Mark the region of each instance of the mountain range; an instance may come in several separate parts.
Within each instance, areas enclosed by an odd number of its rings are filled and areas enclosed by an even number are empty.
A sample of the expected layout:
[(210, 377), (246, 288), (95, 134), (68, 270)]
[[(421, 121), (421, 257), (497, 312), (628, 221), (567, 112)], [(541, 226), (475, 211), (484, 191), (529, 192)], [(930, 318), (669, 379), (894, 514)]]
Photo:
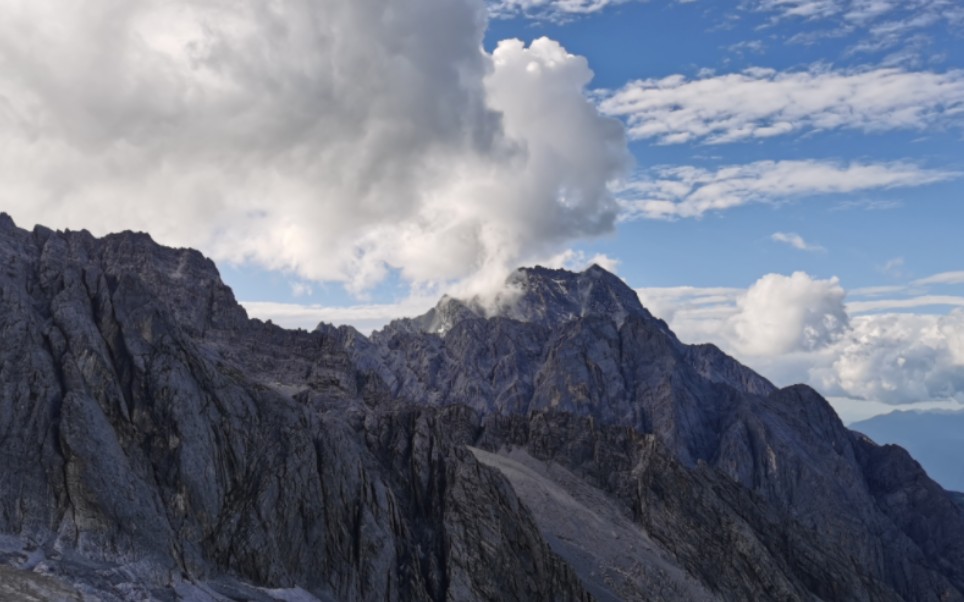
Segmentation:
[(0, 599), (135, 600), (964, 600), (964, 510), (906, 451), (846, 429), (821, 394), (803, 385), (780, 389), (711, 345), (685, 346), (617, 277), (596, 266), (579, 273), (535, 267), (514, 271), (495, 300), (444, 298), (424, 316), (396, 321), (367, 337), (352, 328), (321, 325), (313, 332), (285, 330), (247, 316), (210, 261), (194, 250), (161, 247), (145, 234), (127, 232), (96, 238), (86, 232), (27, 231), (0, 217)]
[(964, 490), (964, 464), (961, 460), (964, 456), (964, 411), (937, 410), (921, 411), (904, 411), (892, 412), (850, 424), (851, 429), (866, 434), (877, 442), (898, 444), (908, 450), (922, 465), (932, 478), (946, 488), (959, 492)]

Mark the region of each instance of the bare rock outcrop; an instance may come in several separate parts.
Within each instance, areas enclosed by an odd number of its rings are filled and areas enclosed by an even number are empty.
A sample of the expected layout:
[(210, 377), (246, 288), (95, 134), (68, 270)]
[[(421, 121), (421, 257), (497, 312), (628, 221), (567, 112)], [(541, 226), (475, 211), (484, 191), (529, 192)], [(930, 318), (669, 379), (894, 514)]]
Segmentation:
[(209, 260), (192, 250), (160, 247), (145, 234), (123, 233), (98, 239), (85, 232), (24, 231), (0, 213), (0, 594), (24, 599), (173, 600), (957, 600), (964, 599), (964, 512), (952, 496), (933, 483), (906, 452), (849, 432), (818, 393), (802, 385), (780, 390), (711, 345), (684, 346), (618, 278), (595, 266), (580, 274), (537, 268), (516, 271), (495, 303), (447, 298), (425, 316), (395, 322), (369, 338), (348, 327), (291, 332), (247, 317)]
[(583, 599), (581, 584), (545, 544), (527, 511), (497, 472), (478, 463), (470, 453), (441, 441), (432, 430), (408, 430), (409, 423), (383, 422), (384, 435), (405, 448), (388, 453), (371, 438), (359, 384), (347, 354), (319, 333), (292, 333), (247, 319), (209, 262), (193, 251), (161, 248), (141, 234), (119, 234), (97, 241), (87, 233), (21, 232), (7, 219), (0, 227), (0, 333), (5, 341), (0, 354), (0, 531), (12, 540), (4, 562), (23, 573), (23, 588), (47, 579), (48, 591), (90, 592), (98, 599), (171, 599), (187, 587), (194, 596), (272, 599), (267, 590), (298, 588), (321, 600), (408, 600)]

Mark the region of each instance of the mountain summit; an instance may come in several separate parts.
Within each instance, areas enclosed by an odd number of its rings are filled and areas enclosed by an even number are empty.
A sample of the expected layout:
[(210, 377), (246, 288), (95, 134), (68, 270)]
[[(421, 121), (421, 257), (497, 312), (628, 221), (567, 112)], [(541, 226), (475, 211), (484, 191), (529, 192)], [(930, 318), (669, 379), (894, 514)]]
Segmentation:
[(247, 318), (211, 263), (194, 250), (162, 248), (144, 234), (122, 233), (98, 239), (85, 232), (24, 231), (0, 214), (0, 546), (0, 598), (155, 600), (964, 600), (964, 511), (903, 451), (846, 430), (824, 398), (806, 386), (779, 389), (712, 346), (685, 346), (614, 276), (595, 266), (579, 274), (533, 267), (513, 273), (499, 304), (444, 299), (426, 316), (395, 322), (368, 338), (347, 327), (294, 332)]
[[(432, 404), (463, 403), (483, 413), (523, 413), (551, 408), (633, 427), (645, 433), (664, 428), (674, 432), (673, 439), (689, 439), (705, 427), (711, 432), (716, 426), (704, 424), (709, 404), (699, 396), (717, 397), (708, 391), (693, 396), (689, 391), (722, 384), (744, 393), (765, 395), (775, 391), (775, 386), (710, 345), (687, 346), (680, 342), (662, 320), (655, 319), (640, 303), (636, 294), (621, 279), (595, 265), (580, 273), (542, 268), (521, 268), (509, 276), (503, 290), (488, 304), (476, 298), (461, 300), (447, 296), (422, 317), (394, 321), (363, 344), (351, 347), (359, 365), (371, 366), (390, 387), (392, 396)], [(683, 456), (693, 459), (702, 453), (686, 451)], [(684, 388), (671, 383), (688, 383)]]
[[(656, 320), (640, 303), (634, 291), (615, 275), (594, 264), (583, 272), (575, 273), (565, 270), (540, 267), (520, 268), (507, 276), (503, 288), (488, 299), (477, 296), (467, 299), (458, 299), (445, 295), (434, 308), (419, 318), (398, 320), (392, 328), (443, 334), (464, 319), (500, 317), (547, 327), (555, 327), (577, 318), (592, 316), (608, 316), (620, 324), (629, 316)], [(669, 329), (662, 323), (663, 330)]]

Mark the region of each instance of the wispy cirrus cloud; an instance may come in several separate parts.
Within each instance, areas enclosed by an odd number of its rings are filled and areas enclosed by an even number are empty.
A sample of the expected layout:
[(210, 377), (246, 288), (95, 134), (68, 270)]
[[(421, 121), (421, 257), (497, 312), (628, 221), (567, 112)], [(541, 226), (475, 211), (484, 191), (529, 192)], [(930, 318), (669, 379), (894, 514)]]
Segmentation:
[(853, 200), (845, 200), (838, 203), (832, 210), (837, 211), (854, 210), (856, 209), (870, 211), (879, 211), (895, 209), (905, 206), (903, 202), (898, 200), (862, 199), (857, 199)]
[(946, 20), (954, 24), (962, 18), (960, 4), (952, 0), (750, 0), (743, 5), (750, 10), (771, 15), (774, 19), (785, 19), (800, 18), (811, 20), (836, 19), (853, 27), (893, 27), (897, 20), (902, 19), (907, 27), (915, 27), (906, 16), (915, 17), (925, 21)]
[(964, 284), (964, 271), (949, 271), (936, 274), (923, 278), (914, 281), (913, 284), (917, 286), (942, 285), (949, 285)]
[(832, 70), (813, 66), (810, 70), (788, 72), (762, 68), (751, 68), (738, 73), (698, 76), (692, 79), (681, 75), (632, 81), (619, 89), (602, 93), (598, 106), (605, 113), (626, 120), (631, 138), (654, 140), (662, 145), (695, 142), (718, 144), (815, 131), (854, 129), (866, 132), (897, 130), (923, 130), (939, 126), (961, 127), (964, 122), (964, 69), (944, 72), (910, 71), (894, 68), (879, 68), (868, 70)]
[(914, 297), (892, 299), (883, 299), (864, 301), (855, 301), (848, 304), (848, 308), (856, 313), (878, 312), (884, 310), (893, 310), (940, 306), (947, 307), (964, 307), (964, 297), (949, 295), (923, 295)]
[(775, 232), (770, 237), (772, 241), (785, 244), (799, 250), (810, 252), (824, 252), (826, 249), (822, 246), (807, 242), (802, 236), (796, 233), (780, 232)]
[(780, 18), (789, 18), (794, 17), (810, 19), (830, 17), (839, 14), (844, 10), (840, 0), (758, 0), (750, 4), (753, 9), (762, 12), (769, 12)]
[(529, 18), (559, 21), (565, 21), (576, 16), (590, 14), (598, 12), (609, 7), (639, 0), (493, 0), (488, 2), (489, 14), (495, 18), (509, 18), (519, 16), (524, 16)]
[[(943, 294), (936, 294), (933, 289), (937, 288), (946, 293), (946, 287), (955, 287), (964, 284), (964, 270), (957, 270), (938, 273), (912, 280), (903, 284), (865, 287), (850, 290), (850, 295), (858, 300), (851, 302), (847, 307), (853, 312), (870, 312), (895, 309), (906, 309), (922, 307), (953, 307), (964, 306), (964, 296)], [(903, 258), (898, 257), (887, 261), (883, 267), (882, 272), (893, 277), (903, 278), (905, 265)]]
[(787, 41), (791, 43), (810, 44), (825, 38), (849, 38), (851, 42), (845, 54), (854, 55), (882, 55), (882, 63), (892, 65), (920, 64), (927, 58), (933, 58), (933, 52), (928, 52), (935, 33), (945, 29), (953, 35), (964, 21), (964, 6), (955, 0), (749, 0), (742, 5), (745, 10), (768, 16), (771, 25), (789, 22), (806, 25), (806, 29), (791, 36)]
[(892, 278), (902, 278), (906, 277), (905, 268), (906, 260), (902, 257), (899, 256), (888, 259), (877, 267), (877, 271)]
[(739, 165), (724, 166), (713, 170), (691, 166), (663, 166), (645, 173), (624, 187), (619, 193), (623, 220), (697, 218), (708, 212), (721, 211), (756, 202), (777, 202), (812, 196), (925, 185), (958, 177), (956, 172), (926, 169), (907, 162), (875, 163), (844, 163), (810, 160), (762, 161)]

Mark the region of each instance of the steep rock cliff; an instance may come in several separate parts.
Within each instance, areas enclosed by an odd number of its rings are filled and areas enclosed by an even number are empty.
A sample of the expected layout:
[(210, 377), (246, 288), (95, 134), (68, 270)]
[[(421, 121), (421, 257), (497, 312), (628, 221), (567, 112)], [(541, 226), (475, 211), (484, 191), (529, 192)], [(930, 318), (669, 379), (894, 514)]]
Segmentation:
[(713, 346), (685, 346), (614, 276), (596, 267), (579, 274), (540, 268), (519, 270), (494, 303), (447, 298), (423, 317), (397, 321), (369, 338), (348, 327), (291, 332), (247, 317), (210, 262), (195, 251), (160, 247), (143, 234), (124, 233), (97, 239), (84, 232), (24, 231), (0, 217), (0, 595), (42, 599), (339, 600), (658, 600), (686, 599), (964, 600), (964, 512), (903, 450), (876, 444), (844, 428), (826, 401), (806, 386), (778, 389)]

